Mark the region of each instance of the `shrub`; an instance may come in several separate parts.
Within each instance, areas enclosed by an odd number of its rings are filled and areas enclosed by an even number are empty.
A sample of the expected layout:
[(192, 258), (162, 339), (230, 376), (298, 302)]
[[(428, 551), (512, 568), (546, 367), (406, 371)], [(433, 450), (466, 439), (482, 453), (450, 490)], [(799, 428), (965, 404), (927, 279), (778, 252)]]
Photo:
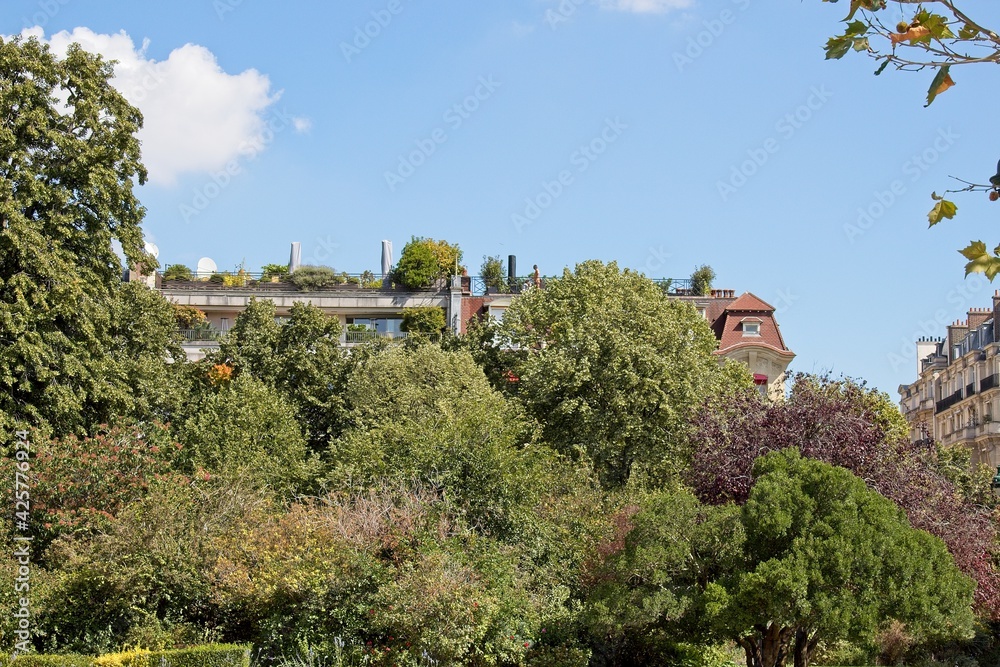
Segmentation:
[(187, 266), (180, 264), (174, 264), (167, 266), (163, 273), (163, 280), (193, 280), (193, 275), (191, 270)]
[(423, 240), (415, 237), (404, 247), (394, 273), (394, 280), (408, 289), (420, 289), (429, 287), (442, 275), (438, 260), (432, 248)]
[(151, 667), (216, 667), (249, 667), (250, 661), (250, 647), (246, 645), (224, 644), (210, 644), (181, 649), (152, 652), (150, 663)]
[(480, 274), (486, 287), (493, 292), (504, 293), (508, 291), (504, 275), (502, 262), (499, 256), (484, 256), (480, 271)]
[(692, 292), (696, 295), (703, 296), (707, 296), (711, 294), (712, 284), (716, 276), (714, 271), (709, 265), (702, 265), (695, 270), (690, 276)]
[(137, 649), (94, 657), (75, 654), (56, 655), (52, 654), (35, 654), (21, 655), (11, 661), (0, 659), (0, 667), (250, 667), (250, 647), (246, 645), (222, 644), (212, 644), (172, 650), (152, 651)]
[(337, 275), (332, 268), (325, 266), (312, 266), (306, 265), (298, 268), (295, 272), (291, 274), (289, 280), (299, 288), (304, 291), (308, 291), (318, 289), (322, 289), (331, 285), (343, 283), (343, 278)]
[(241, 287), (246, 286), (249, 278), (248, 274), (241, 268), (237, 273), (233, 274), (228, 272), (222, 274), (223, 278), (222, 282), (225, 287)]
[(262, 267), (262, 278), (260, 279), (267, 281), (274, 277), (278, 277), (281, 280), (287, 279), (289, 275), (289, 269), (286, 265), (278, 264), (267, 264)]
[(200, 325), (206, 322), (206, 314), (198, 308), (190, 306), (178, 304), (172, 304), (174, 314), (178, 327), (182, 329), (196, 329)]
[(0, 660), (0, 666), (6, 667), (92, 667), (94, 659), (89, 656), (74, 654), (55, 655), (49, 654), (29, 654), (17, 656), (13, 661), (6, 661)]
[(438, 307), (416, 307), (403, 309), (401, 330), (405, 332), (423, 334), (434, 336), (440, 335), (446, 325), (444, 310)]
[(142, 649), (133, 650), (103, 655), (92, 660), (92, 667), (152, 667), (155, 663), (152, 661), (150, 652)]

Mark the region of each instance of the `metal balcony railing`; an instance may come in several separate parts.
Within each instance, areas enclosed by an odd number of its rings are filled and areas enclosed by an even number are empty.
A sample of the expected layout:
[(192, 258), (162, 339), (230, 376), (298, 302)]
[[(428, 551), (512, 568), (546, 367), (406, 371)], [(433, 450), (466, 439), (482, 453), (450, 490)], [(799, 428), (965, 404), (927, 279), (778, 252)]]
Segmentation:
[(346, 331), (343, 339), (346, 344), (359, 344), (378, 339), (384, 339), (401, 340), (408, 337), (408, 332), (382, 332), (370, 330), (364, 331)]
[(218, 341), (224, 333), (212, 327), (200, 327), (192, 329), (180, 329), (179, 331), (185, 341), (189, 342), (212, 341)]

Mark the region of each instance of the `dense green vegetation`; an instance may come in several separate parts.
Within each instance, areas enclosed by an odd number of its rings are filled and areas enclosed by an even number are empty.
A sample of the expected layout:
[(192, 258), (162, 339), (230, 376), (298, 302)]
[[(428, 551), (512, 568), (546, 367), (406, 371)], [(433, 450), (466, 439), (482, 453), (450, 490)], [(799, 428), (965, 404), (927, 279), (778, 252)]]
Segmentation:
[[(15, 158), (5, 163), (0, 220), (0, 332), (7, 343), (0, 355), (0, 423), (4, 436), (3, 479), (30, 469), (30, 590), (13, 588), (22, 562), (0, 558), (0, 606), (13, 610), (30, 596), (30, 639), (17, 644), (18, 617), (0, 615), (0, 649), (94, 656), (127, 652), (135, 665), (153, 653), (217, 641), (251, 645), (258, 664), (629, 666), (662, 664), (719, 667), (738, 657), (752, 667), (906, 660), (996, 664), (997, 542), (990, 497), (959, 452), (912, 447), (888, 397), (848, 381), (800, 377), (785, 404), (764, 404), (743, 367), (717, 363), (714, 336), (697, 312), (636, 272), (591, 260), (515, 298), (502, 323), (483, 322), (462, 338), (441, 333), (440, 310), (409, 313), (407, 343), (376, 342), (346, 351), (339, 346), (339, 324), (311, 305), (297, 304), (281, 325), (269, 300), (252, 301), (212, 356), (189, 364), (177, 346), (178, 312), (153, 290), (116, 280), (121, 268), (110, 241), (119, 239), (132, 263), (141, 262), (140, 206), (131, 197), (131, 178), (142, 178), (134, 135), (141, 118), (108, 86), (109, 68), (78, 50), (58, 63), (37, 42), (0, 42), (0, 140)], [(458, 246), (415, 238), (396, 278), (425, 285), (460, 270)], [(50, 96), (57, 88), (76, 90), (77, 113), (53, 114)], [(0, 518), (7, 554), (27, 531), (6, 511)], [(16, 457), (13, 433), (24, 430), (32, 455)], [(108, 655), (78, 664), (116, 664)]]

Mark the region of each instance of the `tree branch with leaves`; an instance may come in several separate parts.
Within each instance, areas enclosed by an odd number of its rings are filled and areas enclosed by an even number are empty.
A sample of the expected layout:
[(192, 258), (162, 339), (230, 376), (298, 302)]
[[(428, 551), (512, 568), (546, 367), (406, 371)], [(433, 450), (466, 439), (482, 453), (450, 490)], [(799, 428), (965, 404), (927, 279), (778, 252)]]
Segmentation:
[[(849, 14), (844, 20), (846, 27), (843, 33), (829, 39), (825, 47), (827, 59), (840, 59), (851, 51), (863, 53), (880, 64), (874, 73), (879, 76), (890, 66), (900, 71), (933, 71), (934, 75), (928, 88), (925, 106), (929, 106), (941, 94), (956, 84), (950, 73), (953, 66), (988, 63), (1000, 64), (1000, 35), (968, 12), (959, 8), (954, 0), (850, 0)], [(986, 192), (991, 201), (1000, 201), (1000, 163), (996, 175), (989, 178), (987, 183), (978, 183), (954, 177), (963, 187), (945, 190), (942, 196), (932, 192), (934, 204), (927, 216), (930, 226), (955, 217), (958, 207), (946, 195), (961, 192)], [(1000, 271), (1000, 244), (990, 252), (983, 241), (973, 241), (959, 252), (967, 259), (966, 273), (984, 273), (991, 281)], [(886, 17), (892, 3), (898, 7), (899, 19), (895, 24)]]

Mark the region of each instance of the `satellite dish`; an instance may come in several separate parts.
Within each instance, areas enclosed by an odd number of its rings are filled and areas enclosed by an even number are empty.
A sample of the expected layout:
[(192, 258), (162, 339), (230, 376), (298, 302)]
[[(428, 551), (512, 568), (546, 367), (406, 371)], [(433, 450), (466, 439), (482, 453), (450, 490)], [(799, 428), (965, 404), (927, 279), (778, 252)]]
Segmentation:
[(159, 253), (159, 249), (157, 245), (151, 242), (146, 242), (144, 248), (146, 253), (152, 256), (154, 259), (158, 259)]
[(216, 273), (218, 269), (215, 261), (208, 257), (204, 257), (198, 260), (196, 273), (198, 278), (206, 278)]

